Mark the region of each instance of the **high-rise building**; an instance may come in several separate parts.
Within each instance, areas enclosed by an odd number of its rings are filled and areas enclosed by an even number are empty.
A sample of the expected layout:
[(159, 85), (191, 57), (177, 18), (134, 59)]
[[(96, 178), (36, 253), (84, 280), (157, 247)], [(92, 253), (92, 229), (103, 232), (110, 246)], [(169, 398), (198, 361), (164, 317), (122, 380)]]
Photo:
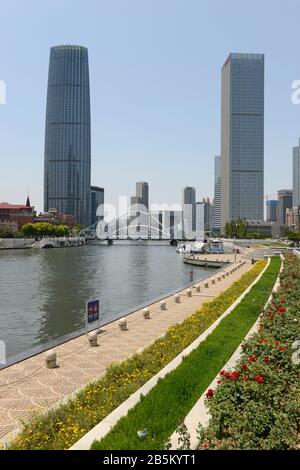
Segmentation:
[(194, 187), (185, 187), (183, 191), (183, 220), (185, 236), (188, 238), (190, 238), (192, 234), (196, 229), (196, 191)]
[(293, 191), (290, 189), (284, 189), (278, 191), (278, 222), (281, 224), (286, 224), (286, 210), (292, 208), (293, 206)]
[(50, 55), (46, 115), (45, 142), (44, 187), (44, 208), (46, 212), (51, 208), (56, 208), (60, 213), (74, 215), (77, 223), (86, 226), (90, 224), (90, 213), (91, 145), (90, 108), (90, 101), (88, 51), (85, 47), (72, 45), (63, 45), (50, 48)]
[(225, 226), (226, 222), (240, 218), (250, 220), (263, 220), (264, 208), (263, 182), (264, 176), (264, 54), (257, 54), (231, 53), (222, 67), (221, 107), (221, 228)]
[(269, 199), (271, 200), (267, 200), (266, 204), (267, 210), (267, 222), (277, 222), (278, 218), (278, 200), (274, 200)]
[(139, 203), (143, 205), (147, 208), (148, 211), (149, 207), (149, 186), (147, 182), (142, 182), (142, 181), (136, 183), (136, 197)]
[(207, 199), (203, 198), (202, 202), (196, 202), (196, 239), (202, 239), (206, 237), (206, 235), (210, 233), (212, 229), (213, 217), (213, 207), (208, 197)]
[(300, 205), (300, 138), (299, 140), (299, 146), (294, 147), (293, 150), (293, 206), (296, 207)]
[(221, 225), (221, 157), (219, 156), (215, 156), (214, 159), (214, 198), (213, 221), (213, 230), (218, 231), (220, 231)]
[(95, 186), (91, 186), (91, 207), (90, 224), (94, 224), (104, 216), (104, 214), (97, 214), (97, 211), (98, 207), (103, 205), (104, 203), (104, 188), (99, 187)]

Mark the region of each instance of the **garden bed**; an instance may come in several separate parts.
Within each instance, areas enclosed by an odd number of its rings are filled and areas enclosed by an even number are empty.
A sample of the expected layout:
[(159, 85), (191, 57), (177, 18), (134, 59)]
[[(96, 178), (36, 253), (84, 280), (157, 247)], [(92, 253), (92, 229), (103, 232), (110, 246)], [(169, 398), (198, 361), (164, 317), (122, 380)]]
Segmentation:
[(128, 359), (110, 367), (102, 378), (88, 385), (74, 398), (45, 414), (37, 416), (28, 422), (24, 423), (22, 431), (9, 445), (9, 449), (68, 449), (77, 441), (129, 397), (198, 337), (203, 332), (233, 303), (254, 280), (265, 266), (266, 261), (258, 261), (251, 270), (245, 274), (228, 289), (213, 300), (202, 305), (198, 311), (179, 324), (169, 328), (164, 338), (158, 339), (139, 354), (135, 354)]
[(280, 286), (261, 318), (259, 330), (254, 336), (243, 344), (243, 353), (240, 361), (234, 371), (221, 371), (219, 379), (220, 383), (216, 390), (208, 392), (207, 404), (211, 415), (209, 427), (201, 431), (201, 448), (208, 449), (234, 449), (279, 450), (296, 449), (298, 444), (300, 408), (300, 377), (299, 373), (300, 321), (299, 309), (300, 303), (300, 260), (294, 255), (286, 254), (283, 271), (280, 276), (281, 280)]
[[(197, 348), (186, 357), (178, 367), (164, 378), (132, 409), (128, 413), (126, 417), (120, 419), (116, 426), (99, 442), (94, 442), (92, 449), (162, 449), (181, 418), (185, 416), (216, 375), (222, 366), (231, 356), (253, 324), (262, 310), (271, 292), (278, 274), (281, 261), (277, 258), (273, 258), (268, 268), (258, 282), (235, 308)], [(146, 438), (142, 439), (137, 436), (137, 431), (147, 427), (148, 433)]]

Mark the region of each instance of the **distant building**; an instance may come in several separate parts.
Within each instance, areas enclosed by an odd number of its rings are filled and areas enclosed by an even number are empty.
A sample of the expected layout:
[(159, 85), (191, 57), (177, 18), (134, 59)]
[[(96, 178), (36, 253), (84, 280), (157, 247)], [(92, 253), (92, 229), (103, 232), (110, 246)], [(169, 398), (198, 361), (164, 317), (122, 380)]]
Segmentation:
[(277, 222), (278, 218), (278, 204), (279, 206), (278, 200), (267, 200), (266, 204), (267, 208), (267, 222)]
[(97, 217), (97, 211), (98, 207), (104, 204), (104, 188), (103, 188), (96, 186), (91, 186), (91, 224), (95, 224), (102, 217), (103, 219), (104, 214), (98, 215)]
[(44, 213), (41, 213), (33, 219), (34, 223), (42, 222), (46, 223), (57, 224), (61, 224), (66, 225), (71, 228), (75, 226), (76, 224), (75, 216), (71, 214), (64, 214), (60, 213), (54, 208), (50, 208), (48, 212)]
[(300, 205), (300, 139), (299, 141), (299, 146), (294, 147), (293, 150), (293, 207), (296, 207)]
[(209, 198), (201, 200), (203, 202), (196, 202), (196, 239), (202, 239), (206, 237), (206, 235), (210, 233), (212, 229), (213, 215), (213, 207), (210, 202)]
[(251, 220), (263, 220), (264, 214), (264, 194), (263, 190), (264, 176), (264, 54), (230, 53), (222, 68), (221, 103), (221, 225), (223, 229), (227, 221), (241, 219)]
[(9, 227), (17, 230), (21, 230), (22, 226), (28, 223), (32, 223), (34, 219), (34, 207), (31, 206), (29, 198), (27, 198), (26, 204), (22, 205), (16, 204), (10, 204), (6, 202), (0, 203), (0, 226), (5, 227)]
[(299, 205), (292, 208), (286, 210), (286, 226), (287, 224), (289, 230), (293, 230), (300, 231), (300, 205)]
[(196, 229), (196, 189), (193, 187), (185, 187), (183, 191), (183, 217), (184, 231), (187, 238), (190, 238), (192, 234)]
[(281, 224), (286, 224), (286, 210), (292, 208), (293, 206), (293, 191), (290, 189), (284, 189), (278, 191), (278, 222)]
[(148, 211), (149, 207), (149, 186), (147, 182), (140, 181), (142, 182), (136, 182), (136, 197), (139, 204), (141, 204), (147, 208)]
[(213, 218), (213, 222), (212, 226), (213, 230), (219, 232), (221, 228), (221, 157), (219, 156), (215, 156), (214, 159), (214, 203)]

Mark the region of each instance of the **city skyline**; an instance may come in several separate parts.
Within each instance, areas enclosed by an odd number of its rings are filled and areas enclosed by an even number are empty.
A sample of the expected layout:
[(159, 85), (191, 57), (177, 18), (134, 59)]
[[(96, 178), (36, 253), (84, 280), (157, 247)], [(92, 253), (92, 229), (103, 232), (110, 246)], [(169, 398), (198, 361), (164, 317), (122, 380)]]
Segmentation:
[[(292, 81), (299, 78), (297, 65), (293, 60), (293, 39), (293, 28), (289, 28), (288, 38), (279, 44), (275, 34), (266, 35), (263, 29), (264, 20), (271, 15), (276, 25), (282, 19), (278, 8), (273, 8), (271, 14), (266, 7), (260, 5), (261, 21), (257, 26), (255, 39), (248, 35), (254, 15), (250, 14), (250, 24), (241, 39), (239, 25), (234, 25), (231, 37), (220, 42), (216, 38), (207, 52), (200, 39), (206, 34), (192, 29), (187, 36), (175, 41), (176, 48), (164, 34), (163, 29), (166, 19), (170, 19), (169, 36), (175, 39), (175, 27), (180, 19), (191, 18), (176, 1), (171, 16), (168, 7), (161, 7), (161, 17), (157, 18), (155, 5), (151, 10), (141, 5), (133, 15), (136, 2), (130, 2), (128, 20), (133, 28), (127, 40), (121, 45), (120, 36), (127, 28), (120, 13), (124, 13), (120, 2), (116, 2), (118, 10), (103, 6), (100, 23), (106, 23), (101, 34), (101, 50), (97, 49), (99, 43), (98, 30), (85, 26), (74, 34), (73, 22), (69, 28), (57, 14), (55, 1), (36, 9), (35, 33), (23, 42), (12, 40), (10, 50), (3, 54), (1, 80), (5, 80), (7, 87), (6, 105), (0, 107), (0, 120), (3, 130), (3, 138), (0, 144), (0, 158), (12, 162), (0, 172), (1, 198), (12, 203), (22, 201), (28, 192), (38, 212), (42, 209), (42, 165), (48, 47), (58, 43), (81, 43), (90, 50), (92, 97), (92, 183), (106, 187), (106, 202), (115, 202), (119, 194), (130, 194), (132, 182), (143, 179), (150, 183), (155, 202), (179, 202), (181, 188), (187, 185), (196, 187), (200, 194), (213, 196), (213, 155), (220, 153), (219, 131), (220, 127), (220, 83), (219, 70), (226, 55), (231, 51), (257, 51), (266, 53), (266, 85), (265, 194), (275, 194), (279, 187), (292, 187), (292, 161), (278, 170), (282, 158), (290, 158), (290, 149), (300, 133), (297, 123), (300, 107), (291, 103)], [(94, 25), (94, 16), (99, 10), (97, 4), (92, 1), (89, 13), (80, 8), (81, 2), (66, 2), (62, 6), (74, 22), (84, 19)], [(24, 17), (27, 21), (26, 27), (30, 27), (32, 19), (27, 14), (37, 2), (29, 2), (25, 10), (21, 5), (13, 12), (19, 34), (23, 33)], [(30, 61), (22, 61), (23, 81), (17, 76), (15, 63), (24, 55), (24, 48), (31, 48)], [(201, 7), (191, 2), (196, 17), (209, 17), (212, 9), (207, 5)], [(150, 45), (151, 31), (148, 14), (158, 27), (157, 39)], [(231, 1), (226, 8), (219, 4), (229, 21), (237, 3)], [(113, 45), (107, 39), (112, 25), (117, 26)], [(4, 14), (8, 19), (14, 5), (4, 6)], [(221, 34), (224, 30), (223, 20), (215, 18)], [(53, 29), (43, 32), (49, 16)], [(172, 176), (166, 184), (164, 176), (172, 167)], [(7, 21), (1, 33), (11, 37), (7, 27)], [(287, 9), (285, 14), (293, 22), (294, 16)], [(188, 55), (192, 37), (197, 39)], [(279, 132), (284, 121), (286, 127), (284, 135)], [(291, 5), (297, 10), (296, 2), (287, 2)], [(34, 41), (35, 34), (39, 34), (39, 41)], [(162, 43), (163, 48), (158, 48), (158, 41)], [(17, 175), (15, 167), (22, 169)], [(140, 45), (136, 40), (139, 32)], [(199, 171), (190, 171), (197, 166)], [(117, 166), (119, 175), (115, 175)]]

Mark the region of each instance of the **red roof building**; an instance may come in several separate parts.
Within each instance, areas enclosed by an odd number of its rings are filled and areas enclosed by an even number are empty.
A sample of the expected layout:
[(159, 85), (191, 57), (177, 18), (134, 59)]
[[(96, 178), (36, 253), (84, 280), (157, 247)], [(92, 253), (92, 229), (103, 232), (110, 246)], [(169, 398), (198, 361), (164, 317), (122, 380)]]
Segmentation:
[(30, 206), (30, 202), (28, 197), (26, 205), (22, 205), (10, 204), (6, 202), (0, 202), (0, 225), (5, 226), (6, 222), (8, 225), (17, 224), (19, 231), (24, 224), (31, 223), (33, 222), (34, 214), (34, 208)]

